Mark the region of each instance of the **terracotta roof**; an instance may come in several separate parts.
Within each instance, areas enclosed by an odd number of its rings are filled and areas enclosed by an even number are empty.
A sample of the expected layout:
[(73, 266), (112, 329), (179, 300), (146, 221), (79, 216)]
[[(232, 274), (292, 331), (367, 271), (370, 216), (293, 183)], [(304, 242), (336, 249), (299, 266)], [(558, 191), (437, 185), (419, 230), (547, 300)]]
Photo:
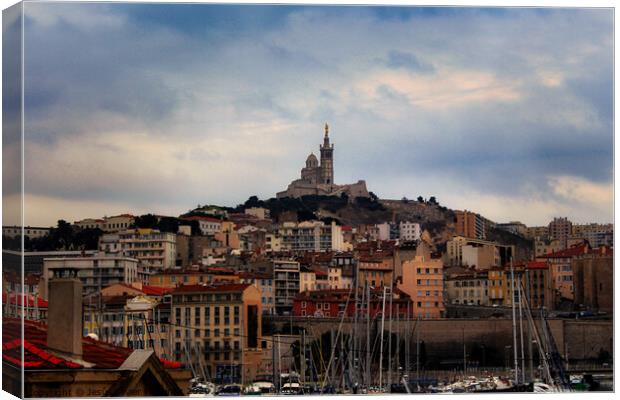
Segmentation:
[[(24, 298), (27, 305), (27, 307), (31, 308), (35, 306), (35, 299), (33, 295), (28, 295), (24, 294), (20, 295), (16, 293), (11, 293), (9, 297), (10, 303), (14, 305), (18, 301), (20, 306), (24, 304)], [(37, 297), (37, 307), (42, 308), (48, 308), (48, 301), (47, 301), (40, 297)], [(3, 304), (7, 304), (7, 294), (3, 292), (2, 295), (2, 300)]]
[(172, 288), (153, 286), (143, 285), (142, 288), (142, 292), (150, 296), (162, 296), (172, 291)]
[(580, 244), (582, 245), (577, 245), (566, 249), (540, 256), (540, 258), (569, 258), (583, 254), (589, 253), (590, 248), (588, 244)]
[(526, 268), (529, 269), (548, 269), (548, 266), (546, 262), (544, 261), (528, 261), (526, 265)]
[(184, 293), (203, 292), (236, 292), (243, 291), (252, 285), (248, 284), (236, 284), (224, 283), (226, 284), (209, 285), (205, 284), (201, 285), (200, 284), (192, 285), (182, 285), (178, 287), (173, 290), (172, 294)]
[[(83, 369), (84, 366), (50, 353), (47, 347), (47, 324), (24, 320), (24, 340), (21, 339), (21, 319), (15, 318), (3, 317), (3, 346), (2, 357), (5, 362), (27, 369)], [(118, 369), (128, 356), (132, 353), (132, 349), (119, 347), (86, 337), (82, 338), (83, 360), (93, 365), (92, 369)], [(180, 368), (183, 364), (167, 361), (162, 361), (165, 368)], [(22, 347), (24, 351), (24, 362), (21, 361), (21, 351)]]

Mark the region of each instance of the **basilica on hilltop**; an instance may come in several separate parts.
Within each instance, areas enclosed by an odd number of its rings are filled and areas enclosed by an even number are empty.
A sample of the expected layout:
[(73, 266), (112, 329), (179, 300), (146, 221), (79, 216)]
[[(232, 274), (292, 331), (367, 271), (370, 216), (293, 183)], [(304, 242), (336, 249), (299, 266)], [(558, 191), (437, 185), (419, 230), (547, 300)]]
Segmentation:
[(287, 190), (277, 193), (277, 198), (286, 198), (284, 197), (298, 198), (307, 195), (339, 196), (344, 193), (348, 195), (351, 200), (357, 197), (370, 197), (366, 185), (365, 181), (361, 180), (356, 183), (350, 184), (338, 185), (334, 183), (334, 145), (330, 143), (329, 132), (329, 126), (325, 123), (325, 131), (323, 143), (320, 147), (320, 160), (312, 153), (307, 157), (305, 167), (301, 169), (301, 178), (293, 181), (289, 185)]

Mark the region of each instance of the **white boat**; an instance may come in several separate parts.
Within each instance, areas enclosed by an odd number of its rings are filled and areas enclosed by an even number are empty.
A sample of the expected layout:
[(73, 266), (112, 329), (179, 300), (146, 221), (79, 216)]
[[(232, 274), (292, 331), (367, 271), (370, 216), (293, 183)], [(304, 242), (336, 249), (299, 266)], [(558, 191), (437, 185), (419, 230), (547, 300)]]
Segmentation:
[(244, 391), (244, 395), (261, 395), (265, 394), (266, 395), (275, 393), (275, 387), (273, 383), (268, 381), (256, 381), (246, 387)]
[(299, 395), (303, 394), (303, 389), (299, 382), (290, 382), (289, 383), (285, 383), (282, 387), (281, 392), (281, 394), (288, 395)]

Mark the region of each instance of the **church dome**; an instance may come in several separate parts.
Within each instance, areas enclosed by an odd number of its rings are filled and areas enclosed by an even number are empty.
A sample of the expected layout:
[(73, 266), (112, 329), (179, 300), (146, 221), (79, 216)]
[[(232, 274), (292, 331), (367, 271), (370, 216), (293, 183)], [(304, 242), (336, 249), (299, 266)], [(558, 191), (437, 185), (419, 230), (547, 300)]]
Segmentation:
[(306, 167), (309, 168), (314, 168), (318, 166), (318, 160), (316, 156), (312, 153), (307, 157), (306, 162)]

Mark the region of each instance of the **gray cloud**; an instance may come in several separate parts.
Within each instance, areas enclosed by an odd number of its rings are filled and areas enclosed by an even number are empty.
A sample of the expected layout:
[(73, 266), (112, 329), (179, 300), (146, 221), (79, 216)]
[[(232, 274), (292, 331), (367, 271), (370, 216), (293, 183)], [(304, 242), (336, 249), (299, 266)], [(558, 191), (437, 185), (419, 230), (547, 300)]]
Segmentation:
[[(605, 10), (554, 10), (546, 13), (513, 8), (500, 15), (467, 11), (386, 18), (359, 9), (297, 8), (265, 17), (270, 23), (254, 25), (246, 32), (231, 33), (244, 27), (220, 23), (201, 29), (200, 18), (192, 17), (193, 29), (184, 28), (161, 15), (147, 21), (139, 14), (150, 6), (72, 5), (59, 8), (51, 3), (27, 4), (26, 59), (27, 162), (33, 164), (27, 175), (27, 190), (31, 195), (141, 209), (146, 205), (182, 211), (198, 203), (215, 202), (232, 205), (254, 194), (269, 198), (297, 176), (307, 154), (318, 149), (324, 121), (330, 123), (336, 148), (336, 181), (367, 180), (371, 190), (385, 197), (436, 195), (457, 209), (478, 199), (501, 219), (522, 219), (527, 223), (541, 223), (555, 208), (583, 219), (585, 206), (553, 191), (557, 176), (586, 188), (612, 185), (612, 14)], [(536, 202), (537, 214), (502, 215), (506, 197)], [(592, 218), (611, 219), (612, 211), (597, 204)], [(246, 21), (242, 7), (231, 21)], [(205, 20), (217, 20), (217, 15), (205, 12)], [(467, 192), (468, 199), (460, 198), (453, 191)]]

